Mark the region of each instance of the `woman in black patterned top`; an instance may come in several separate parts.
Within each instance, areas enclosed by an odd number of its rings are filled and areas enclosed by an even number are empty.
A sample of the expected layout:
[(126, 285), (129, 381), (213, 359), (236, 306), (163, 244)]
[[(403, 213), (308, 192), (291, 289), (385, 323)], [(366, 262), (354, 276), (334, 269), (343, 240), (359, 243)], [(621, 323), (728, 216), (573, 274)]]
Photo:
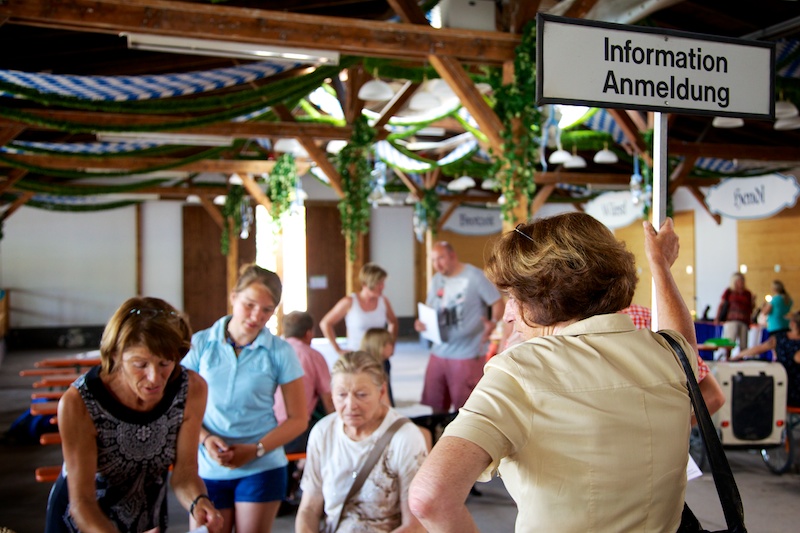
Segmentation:
[(130, 298), (115, 312), (105, 329), (101, 342), (101, 366), (95, 367), (77, 380), (59, 402), (58, 415), (64, 461), (62, 472), (52, 489), (48, 503), (46, 532), (102, 531), (143, 532), (167, 531), (167, 481), (171, 464), (173, 468), (171, 483), (179, 501), (200, 524), (205, 524), (211, 532), (221, 531), (222, 517), (205, 494), (205, 487), (197, 472), (197, 444), (207, 396), (207, 385), (199, 375), (180, 366), (179, 362), (190, 348), (191, 331), (187, 322), (171, 305), (157, 298)]

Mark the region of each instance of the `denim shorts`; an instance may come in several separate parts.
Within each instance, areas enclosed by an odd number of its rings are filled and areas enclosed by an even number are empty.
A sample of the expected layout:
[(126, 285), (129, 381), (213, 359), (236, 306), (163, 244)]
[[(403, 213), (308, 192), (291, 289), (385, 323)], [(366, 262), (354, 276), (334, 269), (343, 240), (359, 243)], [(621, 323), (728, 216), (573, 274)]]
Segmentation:
[(233, 508), (235, 502), (243, 502), (262, 503), (282, 500), (285, 496), (287, 488), (287, 470), (285, 466), (240, 478), (228, 480), (220, 480), (204, 479), (208, 493), (215, 507), (219, 509), (226, 509)]

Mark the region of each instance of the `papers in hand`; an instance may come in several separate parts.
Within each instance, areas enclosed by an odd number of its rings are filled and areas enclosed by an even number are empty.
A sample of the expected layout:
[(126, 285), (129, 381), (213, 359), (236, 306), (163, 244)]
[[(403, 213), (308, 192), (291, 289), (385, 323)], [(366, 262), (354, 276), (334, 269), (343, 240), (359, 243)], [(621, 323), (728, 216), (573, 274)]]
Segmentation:
[(442, 342), (439, 326), (437, 311), (433, 308), (426, 305), (420, 302), (418, 305), (418, 314), (420, 322), (422, 322), (425, 327), (424, 331), (420, 333), (422, 337), (427, 339), (436, 344), (441, 344)]
[(687, 466), (687, 480), (691, 480), (703, 475), (703, 473), (693, 459), (690, 454)]
[(208, 533), (208, 529), (207, 526), (203, 525), (199, 527), (190, 531), (189, 533)]

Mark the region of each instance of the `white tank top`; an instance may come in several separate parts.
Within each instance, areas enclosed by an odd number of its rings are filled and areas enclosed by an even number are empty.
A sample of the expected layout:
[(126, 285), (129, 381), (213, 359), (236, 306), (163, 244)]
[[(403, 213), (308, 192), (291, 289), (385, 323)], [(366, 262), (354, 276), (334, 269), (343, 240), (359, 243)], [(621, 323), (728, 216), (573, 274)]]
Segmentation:
[(361, 307), (356, 293), (351, 294), (352, 305), (345, 317), (345, 321), (347, 334), (347, 349), (352, 350), (358, 350), (362, 340), (367, 330), (373, 328), (387, 328), (387, 310), (384, 296), (380, 296), (376, 309), (371, 311), (364, 311)]

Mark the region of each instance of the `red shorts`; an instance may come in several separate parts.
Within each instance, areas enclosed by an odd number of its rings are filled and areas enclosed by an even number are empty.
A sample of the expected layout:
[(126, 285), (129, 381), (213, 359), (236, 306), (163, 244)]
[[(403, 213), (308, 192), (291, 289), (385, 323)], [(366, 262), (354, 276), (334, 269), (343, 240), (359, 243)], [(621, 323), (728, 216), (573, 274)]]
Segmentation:
[(432, 407), (434, 413), (444, 413), (457, 410), (463, 406), (472, 391), (482, 376), (485, 359), (483, 355), (468, 359), (447, 359), (431, 354), (426, 371), (421, 403)]

